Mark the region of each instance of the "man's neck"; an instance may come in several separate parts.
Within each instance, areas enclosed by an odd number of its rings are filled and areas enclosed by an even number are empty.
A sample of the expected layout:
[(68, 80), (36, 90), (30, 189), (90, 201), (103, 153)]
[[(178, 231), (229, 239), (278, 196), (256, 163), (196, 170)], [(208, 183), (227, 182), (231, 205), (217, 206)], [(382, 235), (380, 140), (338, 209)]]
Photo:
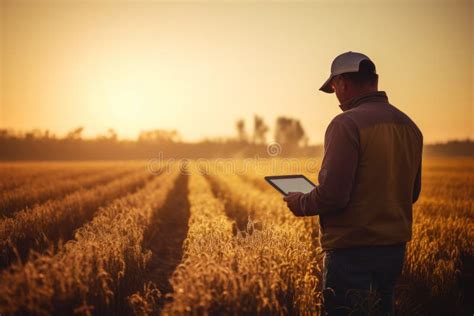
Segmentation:
[(374, 92), (378, 92), (378, 88), (370, 87), (368, 88), (362, 88), (359, 90), (357, 92), (353, 98), (358, 97), (358, 96)]
[(374, 89), (370, 90), (366, 90), (368, 92), (360, 93), (356, 96), (345, 102), (343, 102), (338, 106), (344, 111), (345, 111), (352, 108), (356, 106), (360, 103), (360, 101), (365, 99), (368, 98), (372, 98), (372, 94), (375, 97), (379, 97), (381, 96), (385, 98), (386, 98), (386, 95), (384, 91), (381, 91)]

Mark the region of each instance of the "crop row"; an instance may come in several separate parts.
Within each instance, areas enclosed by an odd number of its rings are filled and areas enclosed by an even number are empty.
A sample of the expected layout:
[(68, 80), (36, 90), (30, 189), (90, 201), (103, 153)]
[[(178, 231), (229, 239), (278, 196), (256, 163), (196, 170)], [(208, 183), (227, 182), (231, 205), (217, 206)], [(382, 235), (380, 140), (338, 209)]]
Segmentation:
[(125, 306), (126, 296), (141, 284), (142, 275), (151, 253), (142, 250), (143, 232), (149, 224), (153, 213), (159, 210), (176, 179), (177, 172), (163, 174), (153, 179), (142, 189), (115, 201), (109, 206), (100, 208), (93, 220), (76, 231), (75, 239), (65, 244), (57, 254), (45, 254), (31, 257), (25, 264), (16, 263), (0, 275), (0, 313), (68, 314), (77, 313), (87, 314), (96, 313), (117, 313)]

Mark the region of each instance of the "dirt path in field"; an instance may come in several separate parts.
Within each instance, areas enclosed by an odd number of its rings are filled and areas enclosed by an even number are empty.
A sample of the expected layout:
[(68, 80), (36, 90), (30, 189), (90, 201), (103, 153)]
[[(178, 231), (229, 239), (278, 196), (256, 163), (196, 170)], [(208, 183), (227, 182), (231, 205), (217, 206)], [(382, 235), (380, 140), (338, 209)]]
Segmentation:
[(145, 234), (145, 238), (144, 247), (152, 251), (152, 257), (149, 266), (148, 280), (154, 281), (164, 296), (172, 291), (169, 279), (172, 273), (181, 261), (183, 253), (183, 244), (188, 232), (188, 225), (190, 214), (190, 207), (188, 199), (188, 175), (181, 175), (177, 180), (174, 188), (171, 190), (163, 207), (155, 211), (154, 217), (148, 230)]

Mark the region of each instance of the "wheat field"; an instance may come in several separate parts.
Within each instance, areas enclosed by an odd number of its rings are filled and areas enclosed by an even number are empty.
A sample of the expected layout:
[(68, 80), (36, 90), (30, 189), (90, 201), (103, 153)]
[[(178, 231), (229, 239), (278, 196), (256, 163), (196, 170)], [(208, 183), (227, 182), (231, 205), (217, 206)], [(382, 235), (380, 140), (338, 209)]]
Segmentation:
[[(276, 158), (261, 162), (240, 160), (212, 161), (161, 162), (152, 166), (148, 161), (15, 163), (0, 163), (0, 315), (302, 315), (319, 315), (323, 314), (321, 290), (322, 254), (318, 239), (318, 217), (296, 218), (288, 210), (279, 193), (265, 183), (262, 176), (271, 174), (302, 173), (316, 182), (319, 161)], [(423, 163), (422, 193), (413, 210), (413, 238), (408, 247), (404, 269), (396, 290), (396, 309), (399, 315), (471, 315), (474, 265), (474, 159), (426, 157)]]

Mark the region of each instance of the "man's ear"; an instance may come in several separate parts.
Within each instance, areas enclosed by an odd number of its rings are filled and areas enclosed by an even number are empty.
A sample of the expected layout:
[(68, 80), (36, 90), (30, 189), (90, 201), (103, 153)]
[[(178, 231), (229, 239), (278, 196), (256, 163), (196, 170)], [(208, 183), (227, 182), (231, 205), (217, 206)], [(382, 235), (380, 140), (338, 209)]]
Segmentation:
[(337, 89), (334, 89), (335, 86), (336, 88), (338, 79), (339, 76), (337, 75), (331, 79), (330, 85), (332, 86), (335, 91)]

